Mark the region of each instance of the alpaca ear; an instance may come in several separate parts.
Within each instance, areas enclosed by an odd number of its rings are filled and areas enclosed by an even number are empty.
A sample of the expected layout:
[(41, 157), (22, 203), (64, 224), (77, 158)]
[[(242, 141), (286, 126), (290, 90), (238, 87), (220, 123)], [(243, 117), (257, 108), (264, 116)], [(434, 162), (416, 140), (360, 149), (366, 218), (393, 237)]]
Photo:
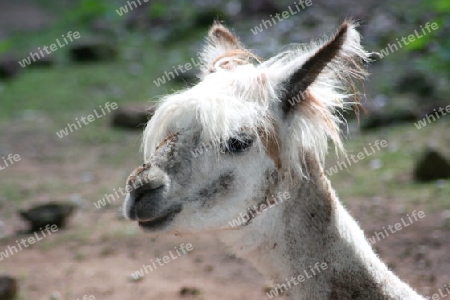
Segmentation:
[[(312, 56), (303, 63), (300, 67), (296, 67), (295, 71), (288, 76), (282, 83), (282, 87), (283, 93), (281, 97), (283, 112), (287, 113), (293, 110), (305, 100), (307, 100), (304, 93), (307, 89), (317, 78), (324, 70), (324, 68), (334, 60), (337, 61), (339, 69), (340, 60), (344, 60), (348, 59), (344, 48), (349, 48), (353, 47), (357, 44), (359, 47), (359, 33), (354, 29), (355, 25), (349, 22), (344, 22), (340, 27), (335, 35), (322, 46), (312, 54)], [(352, 72), (351, 68), (347, 68), (344, 61), (342, 66), (342, 72)], [(350, 55), (352, 50), (349, 50)]]
[(245, 54), (249, 53), (241, 44), (238, 38), (231, 33), (229, 29), (217, 22), (216, 21), (209, 31), (206, 44), (201, 54), (200, 58), (202, 62), (202, 67), (201, 67), (203, 75), (215, 72), (216, 64), (220, 59), (230, 57), (238, 58)]
[(208, 32), (208, 42), (209, 42), (208, 46), (214, 48), (221, 48), (225, 51), (236, 49), (243, 49), (237, 37), (232, 34), (228, 28), (217, 22), (215, 22)]

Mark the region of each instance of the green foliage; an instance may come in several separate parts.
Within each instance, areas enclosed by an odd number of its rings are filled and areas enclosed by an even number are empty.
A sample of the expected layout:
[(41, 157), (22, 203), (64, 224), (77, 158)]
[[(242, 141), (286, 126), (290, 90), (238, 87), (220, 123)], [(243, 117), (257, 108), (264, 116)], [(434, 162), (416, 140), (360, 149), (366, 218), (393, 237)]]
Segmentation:
[(114, 18), (115, 14), (113, 14), (112, 4), (104, 0), (81, 0), (77, 6), (73, 9), (65, 13), (61, 20), (62, 24), (73, 25), (83, 25), (88, 24), (96, 20), (103, 18), (107, 18), (111, 20)]
[(444, 13), (444, 14), (450, 12), (450, 2), (447, 0), (434, 0), (429, 3), (432, 8), (437, 12)]
[(155, 18), (160, 18), (164, 17), (167, 13), (167, 5), (161, 2), (155, 2), (150, 6), (149, 13), (150, 17)]
[(417, 39), (413, 42), (409, 43), (405, 48), (411, 52), (415, 52), (426, 53), (417, 60), (417, 67), (425, 71), (450, 78), (450, 39), (448, 39), (448, 32), (445, 31), (447, 19), (450, 14), (450, 1), (446, 0), (436, 0), (434, 1), (425, 3), (423, 9), (430, 12), (431, 14), (437, 16), (429, 22), (438, 24), (438, 28), (419, 39)]
[(13, 44), (12, 40), (10, 39), (6, 39), (1, 41), (0, 42), (0, 55), (7, 52), (8, 51), (12, 48)]

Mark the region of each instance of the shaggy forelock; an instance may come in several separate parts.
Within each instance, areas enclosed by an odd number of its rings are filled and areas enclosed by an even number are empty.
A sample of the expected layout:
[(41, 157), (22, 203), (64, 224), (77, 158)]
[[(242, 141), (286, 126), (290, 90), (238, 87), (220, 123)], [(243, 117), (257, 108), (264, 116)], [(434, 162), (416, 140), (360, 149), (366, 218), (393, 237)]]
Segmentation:
[(231, 71), (220, 70), (207, 76), (197, 85), (189, 89), (163, 98), (144, 132), (143, 150), (146, 159), (150, 156), (161, 140), (171, 133), (198, 128), (200, 132), (200, 141), (213, 144), (218, 144), (244, 130), (248, 133), (252, 133), (258, 137), (261, 132), (273, 132), (273, 123), (269, 111), (270, 101), (275, 98), (274, 90), (267, 81), (264, 74), (259, 71), (254, 65), (248, 64), (237, 67)]
[(361, 66), (368, 58), (369, 54), (362, 49), (358, 32), (354, 29), (355, 25), (348, 23), (349, 29), (344, 43), (339, 53), (324, 69), (306, 91), (296, 113), (287, 121), (280, 117), (278, 108), (282, 91), (281, 84), (284, 78), (305, 62), (323, 45), (325, 41), (296, 46), (263, 62), (253, 59), (244, 60), (241, 53), (249, 53), (249, 57), (255, 58), (248, 50), (242, 51), (228, 57), (214, 48), (209, 52), (205, 50), (202, 80), (192, 88), (167, 96), (162, 99), (156, 112), (145, 130), (143, 144), (144, 156), (147, 160), (162, 140), (170, 134), (198, 128), (200, 133), (200, 140), (207, 143), (217, 144), (224, 141), (244, 129), (260, 137), (262, 131), (267, 136), (277, 135), (281, 145), (280, 158), (287, 171), (292, 171), (302, 176), (308, 176), (304, 169), (306, 155), (314, 154), (322, 165), (328, 149), (328, 139), (332, 140), (337, 151), (344, 154), (341, 138), (340, 124), (346, 122), (338, 112), (355, 103), (348, 100), (357, 94), (350, 90), (353, 86), (352, 78), (361, 79), (367, 74)]

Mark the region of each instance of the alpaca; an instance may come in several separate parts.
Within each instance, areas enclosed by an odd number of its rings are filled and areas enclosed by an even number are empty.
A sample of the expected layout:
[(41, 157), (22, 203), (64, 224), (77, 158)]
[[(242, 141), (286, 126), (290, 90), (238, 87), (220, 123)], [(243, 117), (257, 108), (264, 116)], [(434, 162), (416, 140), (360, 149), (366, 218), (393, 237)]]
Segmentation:
[[(373, 251), (359, 226), (342, 205), (324, 173), (324, 160), (330, 139), (333, 143), (337, 152), (345, 154), (341, 139), (340, 125), (345, 122), (338, 112), (357, 102), (351, 100), (358, 94), (352, 81), (364, 79), (366, 74), (363, 64), (369, 61), (369, 55), (360, 44), (360, 37), (354, 22), (346, 20), (332, 37), (307, 45), (295, 46), (265, 61), (246, 49), (228, 29), (217, 23), (211, 28), (202, 55), (200, 82), (190, 88), (163, 98), (144, 132), (142, 145), (145, 163), (132, 172), (127, 181), (127, 193), (123, 208), (124, 214), (146, 231), (179, 234), (214, 232), (238, 256), (248, 259), (264, 274), (274, 280), (280, 291), (290, 299), (424, 299), (389, 270)], [(240, 218), (244, 220), (230, 227), (231, 221)], [(283, 201), (277, 201), (279, 195), (286, 196)]]

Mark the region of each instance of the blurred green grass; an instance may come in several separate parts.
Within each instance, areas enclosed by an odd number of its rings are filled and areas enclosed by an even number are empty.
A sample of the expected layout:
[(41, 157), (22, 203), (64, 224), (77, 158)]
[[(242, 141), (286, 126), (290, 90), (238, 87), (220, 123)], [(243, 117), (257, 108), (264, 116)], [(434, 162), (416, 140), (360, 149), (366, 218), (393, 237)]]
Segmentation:
[[(146, 102), (157, 96), (166, 92), (167, 85), (158, 88), (153, 84), (153, 80), (163, 75), (164, 71), (172, 70), (172, 64), (165, 64), (167, 52), (156, 45), (150, 40), (141, 46), (143, 52), (140, 60), (128, 62), (120, 59), (116, 62), (96, 64), (76, 65), (65, 64), (49, 69), (37, 69), (26, 67), (18, 78), (6, 84), (0, 92), (0, 97), (4, 99), (0, 113), (0, 119), (6, 119), (16, 116), (18, 112), (25, 109), (42, 111), (51, 116), (55, 121), (62, 122), (69, 116), (78, 113), (85, 114), (92, 111), (99, 106), (109, 101), (116, 101), (119, 105), (126, 103)], [(179, 55), (179, 63), (184, 62), (184, 56)], [(138, 69), (139, 74), (133, 73), (133, 67)], [(62, 47), (59, 52), (65, 51)], [(124, 51), (132, 51), (131, 48)]]

